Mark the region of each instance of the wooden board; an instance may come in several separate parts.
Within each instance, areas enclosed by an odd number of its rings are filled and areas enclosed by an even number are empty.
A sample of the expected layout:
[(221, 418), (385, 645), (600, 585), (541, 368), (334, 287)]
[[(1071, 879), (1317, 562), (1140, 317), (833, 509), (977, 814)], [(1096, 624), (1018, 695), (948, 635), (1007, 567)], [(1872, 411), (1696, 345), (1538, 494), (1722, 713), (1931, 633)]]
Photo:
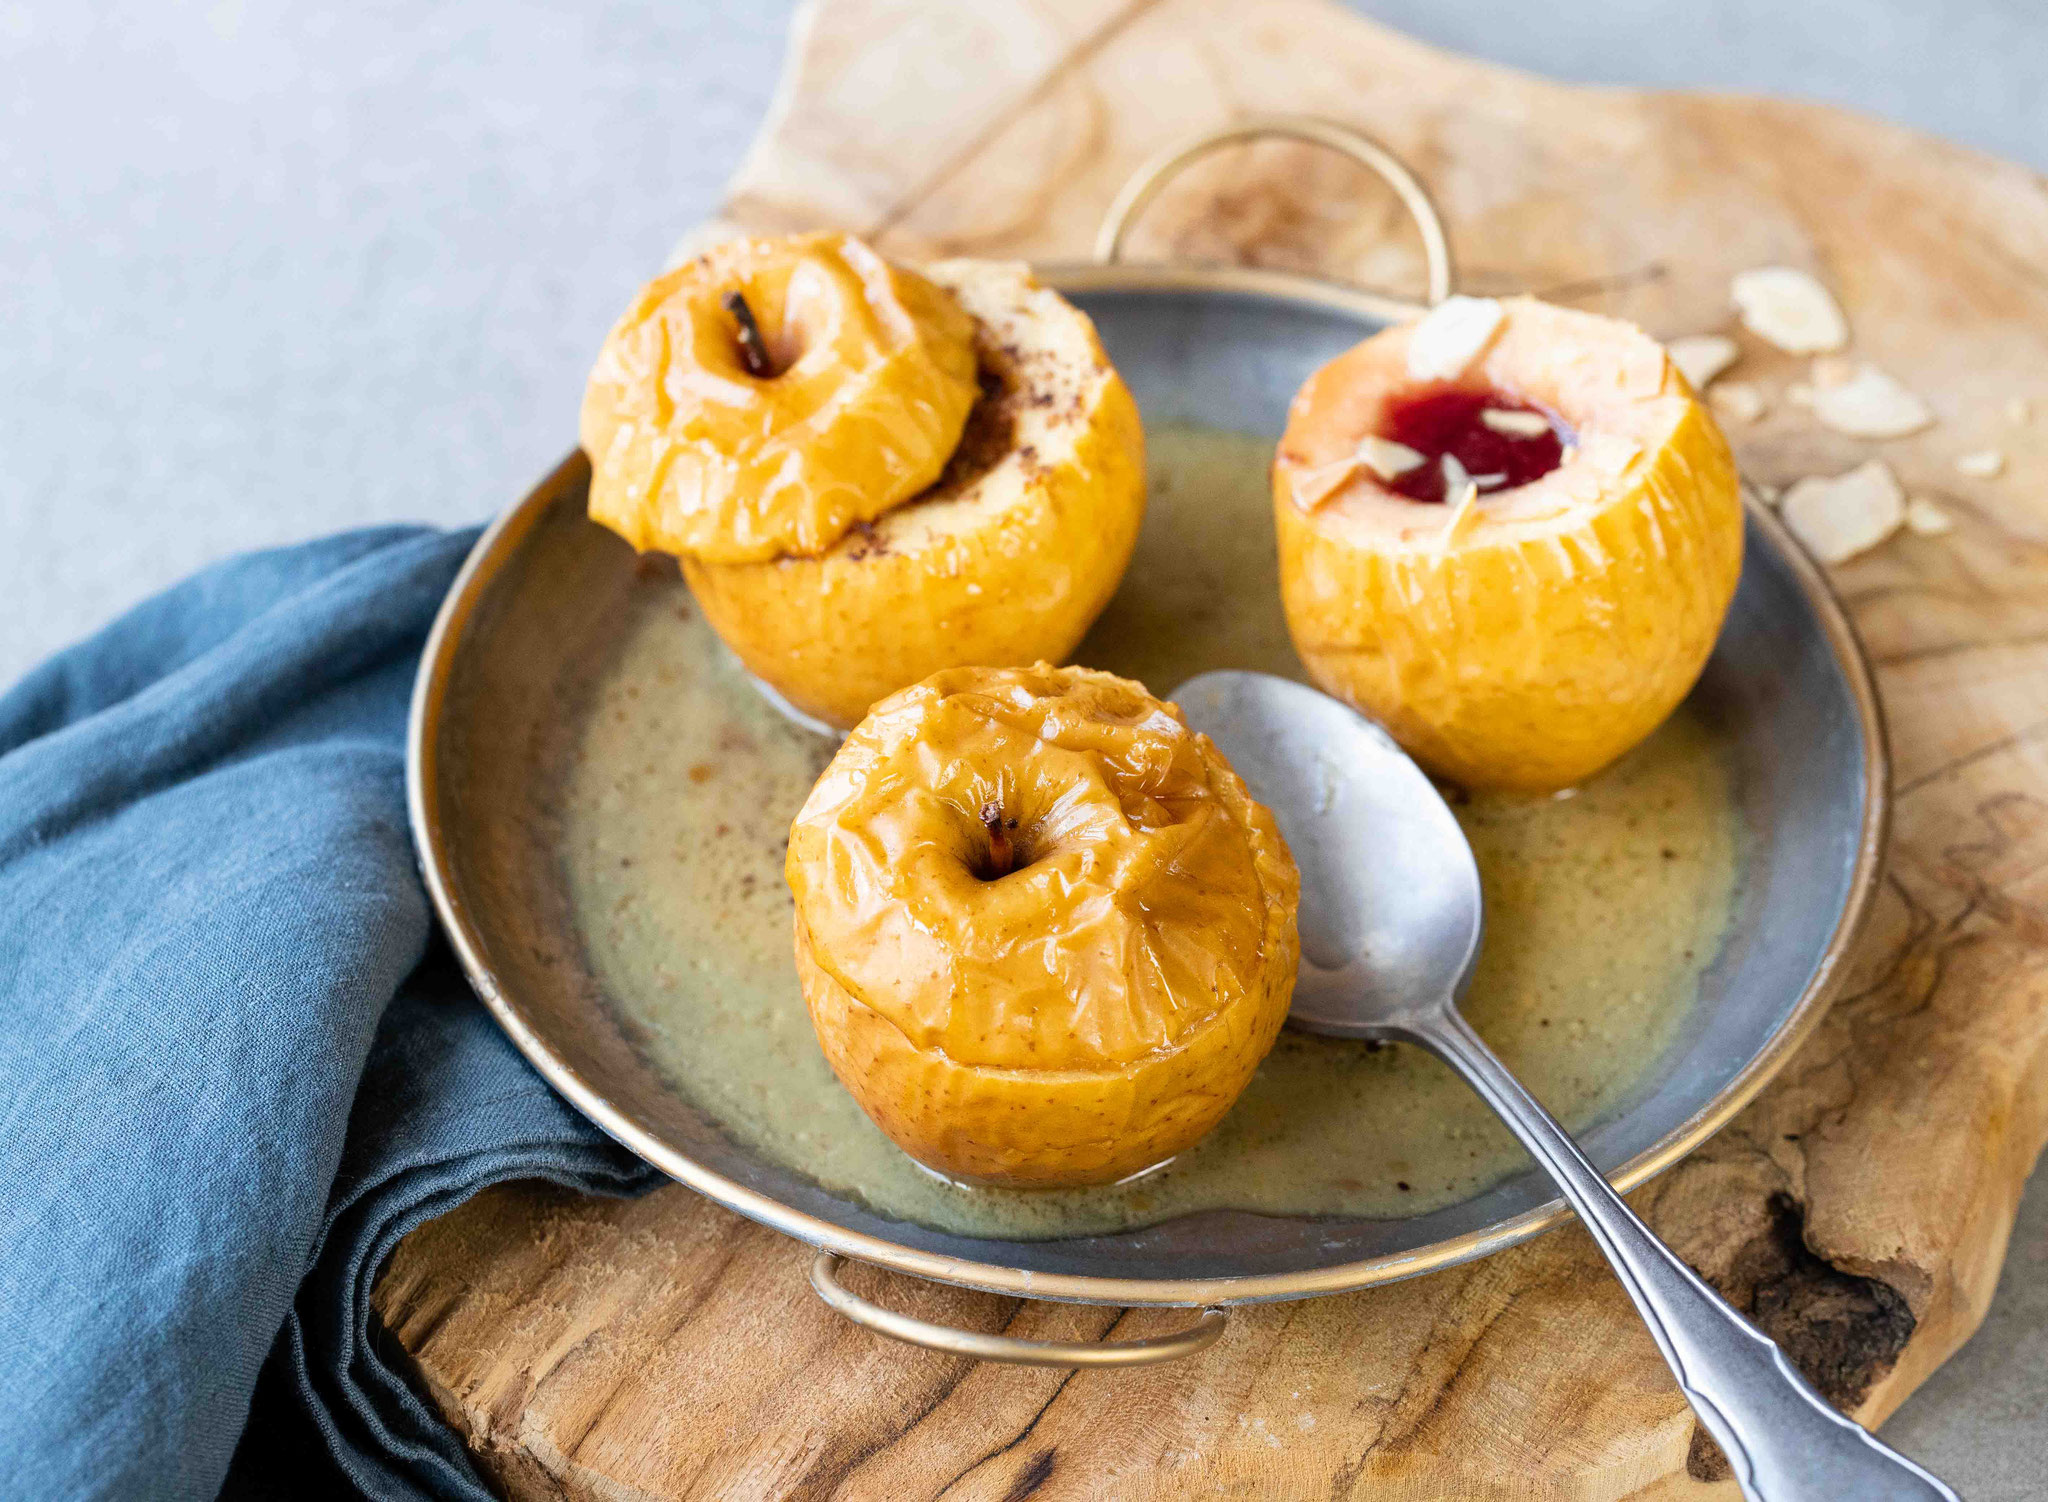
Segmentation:
[[(1941, 419), (1925, 434), (1877, 446), (1910, 488), (1958, 517), (1948, 537), (1900, 536), (1834, 575), (1878, 663), (1896, 754), (1898, 812), (1883, 898), (1844, 996), (1786, 1072), (1733, 1126), (1635, 1200), (1681, 1253), (1779, 1337), (1827, 1392), (1866, 1421), (1879, 1421), (1970, 1334), (1990, 1299), (2020, 1189), (2048, 1130), (2048, 190), (2027, 171), (1831, 109), (1749, 99), (1563, 87), (1433, 51), (1315, 0), (823, 0), (806, 14), (776, 111), (732, 187), (727, 219), (753, 229), (850, 226), (897, 253), (1084, 256), (1104, 207), (1136, 162), (1185, 131), (1259, 111), (1311, 111), (1366, 127), (1414, 164), (1442, 200), (1471, 290), (1523, 290), (1639, 320), (1660, 336), (1727, 328), (1729, 275), (1769, 262), (1812, 267), (1840, 292), (1856, 348), (1925, 394)], [(891, 1344), (844, 1323), (813, 1301), (801, 1249), (674, 1186), (627, 1205), (516, 1185), (490, 1192), (404, 1242), (376, 1293), (377, 1311), (496, 1483), (512, 1498), (1714, 1497), (1734, 1494), (1620, 1292), (1575, 1227), (1480, 1263), (1370, 1293), (1238, 1311), (1223, 1342), (1197, 1359), (1134, 1373), (1074, 1373), (976, 1365)], [(1415, 287), (1418, 256), (1387, 196), (1348, 164), (1306, 147), (1271, 143), (1219, 153), (1162, 197), (1133, 242), (1139, 257), (1239, 258)], [(1741, 375), (1772, 395), (1770, 415), (1732, 433), (1748, 473), (1770, 484), (1851, 467), (1875, 447), (1823, 431), (1782, 396), (1803, 365), (1744, 336)], [(1027, 1304), (865, 1271), (852, 1286), (927, 1317), (1039, 1336), (1127, 1336), (1171, 1327), (1185, 1315)], [(1953, 457), (1992, 446), (2009, 456), (2002, 478), (1963, 480)]]

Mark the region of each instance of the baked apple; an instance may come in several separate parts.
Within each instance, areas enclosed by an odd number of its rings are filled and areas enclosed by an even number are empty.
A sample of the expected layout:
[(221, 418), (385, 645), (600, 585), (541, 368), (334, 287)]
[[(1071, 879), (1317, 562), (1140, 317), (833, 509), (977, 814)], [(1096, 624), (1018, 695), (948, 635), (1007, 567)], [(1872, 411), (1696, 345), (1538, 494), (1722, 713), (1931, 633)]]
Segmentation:
[(1296, 867), (1275, 824), (1210, 741), (1136, 683), (1094, 670), (1031, 666), (946, 670), (877, 704), (829, 764), (793, 823), (785, 872), (794, 897), (796, 966), (818, 1037), (833, 1071), (887, 1136), (920, 1162), (955, 1179), (1023, 1188), (1113, 1182), (1172, 1157), (1207, 1133), (1232, 1105), (1271, 1046), (1289, 1008), (1298, 957)]
[(1283, 603), (1296, 647), (1315, 682), (1377, 720), (1429, 771), (1465, 787), (1554, 791), (1589, 777), (1645, 738), (1690, 691), (1709, 655), (1741, 572), (1743, 524), (1736, 467), (1724, 436), (1659, 344), (1629, 323), (1526, 299), (1451, 299), (1421, 321), (1382, 331), (1319, 369), (1299, 391), (1273, 465)]
[(952, 298), (912, 271), (892, 266), (853, 236), (817, 235), (725, 243), (649, 283), (608, 337), (587, 385), (580, 424), (582, 444), (592, 464), (589, 513), (638, 547), (728, 563), (816, 552), (931, 485), (948, 463), (977, 394), (972, 324)]
[[(1109, 600), (1130, 558), (1144, 510), (1143, 447), (1137, 408), (1084, 315), (1016, 264), (951, 260), (915, 272), (888, 265), (858, 241), (839, 234), (724, 246), (650, 286), (609, 339), (586, 396), (582, 438), (593, 463), (592, 514), (637, 545), (674, 552), (708, 621), (749, 670), (804, 713), (844, 729), (887, 694), (950, 666), (1059, 660), (1071, 651)], [(765, 374), (747, 368), (748, 325), (759, 328)]]
[(844, 729), (860, 719), (877, 700), (946, 667), (1062, 660), (1073, 650), (1113, 595), (1135, 546), (1144, 506), (1143, 438), (1136, 404), (1104, 353), (1089, 319), (1016, 263), (950, 261), (925, 268), (932, 282), (952, 295), (971, 318), (983, 392), (944, 474), (931, 489), (815, 554), (788, 553), (769, 562), (727, 564), (685, 555), (683, 571), (707, 618), (748, 668), (807, 714)]

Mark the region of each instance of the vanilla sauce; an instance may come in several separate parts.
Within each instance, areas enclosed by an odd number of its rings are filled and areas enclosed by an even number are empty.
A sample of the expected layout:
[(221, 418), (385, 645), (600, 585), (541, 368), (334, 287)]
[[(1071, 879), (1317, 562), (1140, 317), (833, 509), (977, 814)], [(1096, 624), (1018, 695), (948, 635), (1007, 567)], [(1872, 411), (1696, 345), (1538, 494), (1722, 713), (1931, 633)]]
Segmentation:
[[(685, 587), (666, 571), (637, 587), (621, 646), (594, 684), (565, 781), (564, 868), (590, 966), (664, 1074), (747, 1147), (885, 1215), (967, 1234), (1027, 1238), (1109, 1232), (1212, 1207), (1301, 1215), (1397, 1217), (1460, 1201), (1528, 1162), (1471, 1091), (1420, 1051), (1285, 1034), (1218, 1130), (1163, 1168), (1120, 1186), (1070, 1191), (1006, 1191), (952, 1186), (923, 1169), (886, 1140), (830, 1074), (813, 1036), (791, 961), (792, 904), (781, 872), (787, 827), (834, 746), (782, 719), (753, 689), (692, 607)], [(1478, 855), (1487, 906), (1486, 944), (1464, 1009), (1508, 1064), (1569, 1127), (1582, 1128), (1630, 1101), (1691, 1006), (1726, 927), (1740, 870), (1728, 763), (1712, 729), (1684, 708), (1646, 743), (1600, 776), (1563, 797), (1480, 795), (1453, 806)], [(1160, 424), (1148, 429), (1150, 509), (1124, 585), (1074, 660), (1134, 677), (1162, 695), (1199, 670), (1240, 666), (1302, 678), (1281, 613), (1268, 485), (1269, 439)]]

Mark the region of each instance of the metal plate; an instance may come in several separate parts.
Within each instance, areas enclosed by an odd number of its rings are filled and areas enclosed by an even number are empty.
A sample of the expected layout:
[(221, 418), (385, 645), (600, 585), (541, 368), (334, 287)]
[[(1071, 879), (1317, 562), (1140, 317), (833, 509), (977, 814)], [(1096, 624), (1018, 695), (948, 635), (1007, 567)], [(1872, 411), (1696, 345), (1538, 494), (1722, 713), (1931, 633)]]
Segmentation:
[[(411, 815), (427, 883), (451, 940), (479, 993), (527, 1057), (580, 1110), (637, 1154), (716, 1201), (811, 1244), (906, 1272), (1005, 1293), (1121, 1304), (1212, 1304), (1323, 1295), (1421, 1273), (1517, 1243), (1561, 1221), (1567, 1213), (1534, 1171), (1432, 1213), (1394, 1220), (1295, 1218), (1212, 1211), (1121, 1234), (1032, 1242), (965, 1237), (888, 1219), (748, 1153), (680, 1097), (636, 1050), (582, 962), (550, 843), (552, 787), (537, 746), (574, 697), (563, 693), (599, 659), (635, 566), (630, 552), (582, 515), (587, 465), (575, 454), (485, 534), (455, 583), (429, 640), (414, 698), (409, 765)], [(1694, 702), (1732, 732), (1748, 861), (1728, 939), (1680, 1036), (1633, 1104), (1582, 1136), (1589, 1153), (1623, 1188), (1640, 1182), (1693, 1149), (1759, 1091), (1819, 1018), (1873, 893), (1886, 817), (1887, 766), (1881, 718), (1861, 649), (1825, 582), (1769, 512), (1751, 507), (1742, 584)], [(1387, 300), (1280, 273), (1094, 265), (1044, 271), (1092, 315), (1148, 420), (1179, 419), (1278, 435), (1293, 391), (1310, 371), (1378, 326)]]

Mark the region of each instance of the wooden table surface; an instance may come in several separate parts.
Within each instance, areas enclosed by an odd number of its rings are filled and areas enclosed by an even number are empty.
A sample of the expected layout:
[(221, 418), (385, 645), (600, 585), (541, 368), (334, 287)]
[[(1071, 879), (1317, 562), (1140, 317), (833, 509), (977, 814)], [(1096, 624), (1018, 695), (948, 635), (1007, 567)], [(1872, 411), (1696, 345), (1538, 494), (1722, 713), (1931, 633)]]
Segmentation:
[[(1940, 420), (1923, 434), (1875, 445), (1826, 431), (1784, 396), (1805, 365), (1742, 333), (1740, 375), (1771, 398), (1764, 418), (1730, 432), (1748, 475), (1773, 486), (1880, 457), (1959, 523), (1944, 537), (1901, 535), (1832, 573), (1875, 659), (1894, 739), (1897, 811), (1882, 900), (1833, 1012), (1773, 1085), (1709, 1145), (1633, 1198), (1661, 1235), (1783, 1342), (1828, 1394), (1865, 1421), (1879, 1421), (1976, 1328), (1996, 1281), (2019, 1191), (2048, 1131), (2048, 194), (2032, 173), (1856, 116), (1788, 102), (1559, 86), (1433, 51), (1315, 0), (821, 0), (792, 54), (781, 102), (731, 187), (726, 223), (766, 231), (839, 224), (895, 253), (1077, 258), (1131, 167), (1186, 131), (1253, 113), (1305, 110), (1365, 127), (1417, 166), (1450, 220), (1469, 291), (1523, 290), (1639, 321), (1659, 336), (1730, 330), (1729, 276), (1762, 263), (1810, 267), (1837, 291), (1854, 325), (1854, 349), (1925, 395)], [(1734, 1495), (1626, 1300), (1575, 1227), (1476, 1264), (1361, 1294), (1238, 1311), (1224, 1340), (1197, 1359), (1120, 1375), (982, 1366), (884, 1342), (830, 1315), (807, 1291), (803, 1250), (673, 1185), (629, 1204), (515, 1184), (494, 1190), (407, 1238), (376, 1291), (376, 1309), (495, 1484), (516, 1498), (1708, 1497)], [(1133, 241), (1139, 258), (1238, 259), (1413, 288), (1420, 260), (1384, 190), (1314, 148), (1272, 143), (1219, 153), (1162, 196)], [(1172, 1327), (1184, 1314), (1029, 1304), (862, 1270), (854, 1287), (927, 1317), (1035, 1336), (1130, 1335)], [(1954, 457), (1996, 446), (2008, 460), (1998, 478), (1964, 479)]]

